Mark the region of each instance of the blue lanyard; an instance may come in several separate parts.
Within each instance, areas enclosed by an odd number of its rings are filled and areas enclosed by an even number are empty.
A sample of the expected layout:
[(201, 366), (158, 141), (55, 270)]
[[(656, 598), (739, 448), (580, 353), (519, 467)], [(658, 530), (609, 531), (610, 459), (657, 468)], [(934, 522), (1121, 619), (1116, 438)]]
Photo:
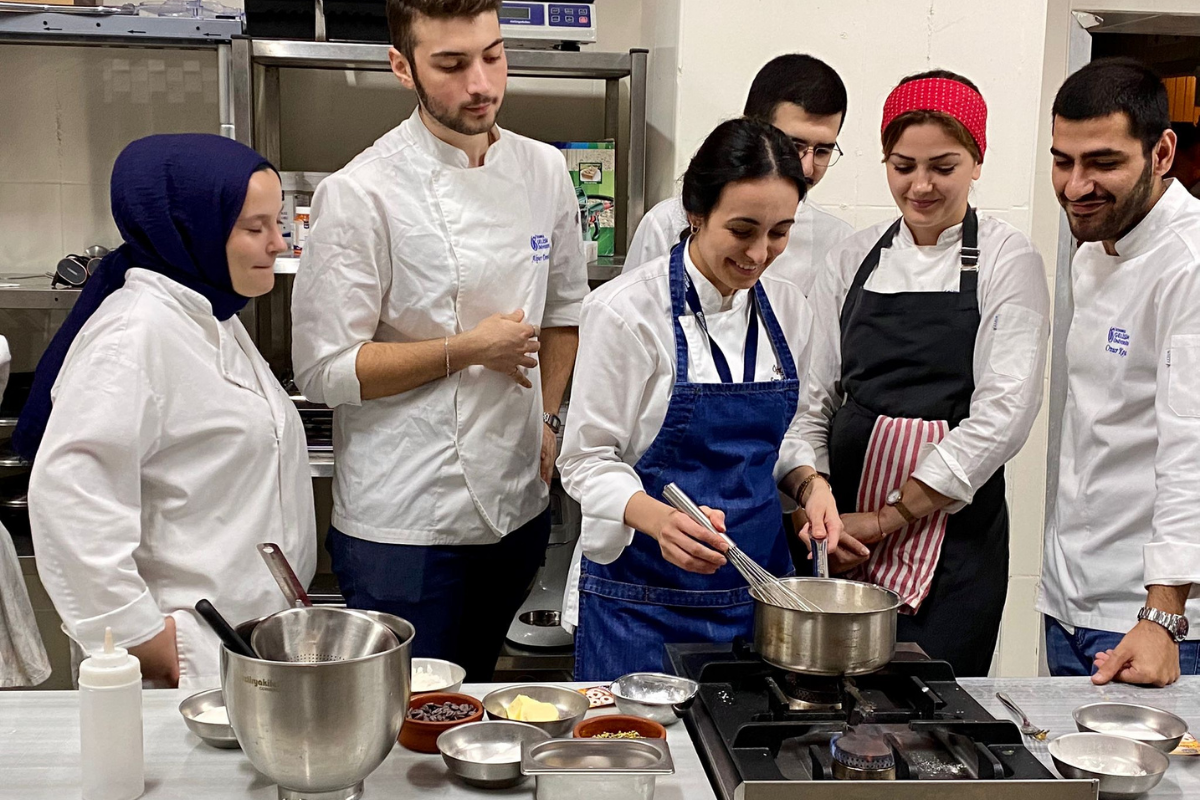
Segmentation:
[[(701, 329), (707, 337), (718, 374), (724, 383), (733, 383), (732, 375), (727, 360), (719, 346), (710, 334), (697, 292), (685, 269), (684, 276), (686, 302), (693, 313)], [(753, 382), (755, 377), (757, 362), (758, 337), (759, 333), (757, 297), (753, 288), (749, 290), (750, 300), (749, 318), (744, 355), (743, 382)]]

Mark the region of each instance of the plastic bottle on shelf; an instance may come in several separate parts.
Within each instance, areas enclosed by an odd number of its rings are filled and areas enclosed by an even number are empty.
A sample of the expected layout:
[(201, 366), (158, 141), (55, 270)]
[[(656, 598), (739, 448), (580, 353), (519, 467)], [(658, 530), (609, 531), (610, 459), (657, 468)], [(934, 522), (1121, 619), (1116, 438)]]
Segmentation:
[(84, 660), (79, 668), (82, 792), (82, 800), (133, 800), (144, 793), (143, 722), (142, 717), (142, 678), (139, 660), (122, 648), (114, 647), (111, 628), (106, 628), (104, 650)]

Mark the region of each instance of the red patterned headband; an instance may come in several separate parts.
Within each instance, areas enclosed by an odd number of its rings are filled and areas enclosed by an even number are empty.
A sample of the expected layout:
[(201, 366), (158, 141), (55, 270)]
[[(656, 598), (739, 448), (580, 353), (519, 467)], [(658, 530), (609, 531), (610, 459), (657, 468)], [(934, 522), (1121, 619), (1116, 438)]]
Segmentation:
[(926, 78), (901, 84), (892, 91), (885, 103), (881, 131), (885, 131), (891, 122), (902, 114), (913, 111), (938, 111), (949, 115), (961, 123), (971, 135), (978, 146), (982, 158), (986, 150), (986, 130), (987, 108), (982, 96), (972, 88), (958, 81), (942, 78)]

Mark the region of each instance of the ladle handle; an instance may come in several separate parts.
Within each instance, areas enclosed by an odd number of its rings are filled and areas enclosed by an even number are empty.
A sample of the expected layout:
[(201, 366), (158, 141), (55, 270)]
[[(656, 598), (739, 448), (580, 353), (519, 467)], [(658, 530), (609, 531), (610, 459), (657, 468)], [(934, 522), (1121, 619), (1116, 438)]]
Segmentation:
[(201, 599), (195, 604), (195, 609), (214, 631), (229, 650), (239, 655), (250, 658), (257, 658), (256, 653), (207, 599)]
[(278, 585), (288, 601), (291, 607), (311, 607), (312, 603), (294, 571), (278, 546), (273, 543), (260, 543), (257, 548)]

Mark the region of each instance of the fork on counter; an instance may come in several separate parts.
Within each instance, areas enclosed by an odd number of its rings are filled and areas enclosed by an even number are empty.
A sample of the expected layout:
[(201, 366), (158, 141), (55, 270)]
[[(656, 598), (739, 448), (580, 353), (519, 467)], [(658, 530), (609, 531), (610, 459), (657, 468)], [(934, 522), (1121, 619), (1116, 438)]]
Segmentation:
[(1009, 696), (1002, 692), (996, 692), (996, 698), (1011, 711), (1021, 718), (1021, 722), (1019, 726), (1022, 734), (1029, 736), (1039, 741), (1045, 740), (1048, 734), (1048, 730), (1039, 728), (1031, 722), (1025, 714)]

